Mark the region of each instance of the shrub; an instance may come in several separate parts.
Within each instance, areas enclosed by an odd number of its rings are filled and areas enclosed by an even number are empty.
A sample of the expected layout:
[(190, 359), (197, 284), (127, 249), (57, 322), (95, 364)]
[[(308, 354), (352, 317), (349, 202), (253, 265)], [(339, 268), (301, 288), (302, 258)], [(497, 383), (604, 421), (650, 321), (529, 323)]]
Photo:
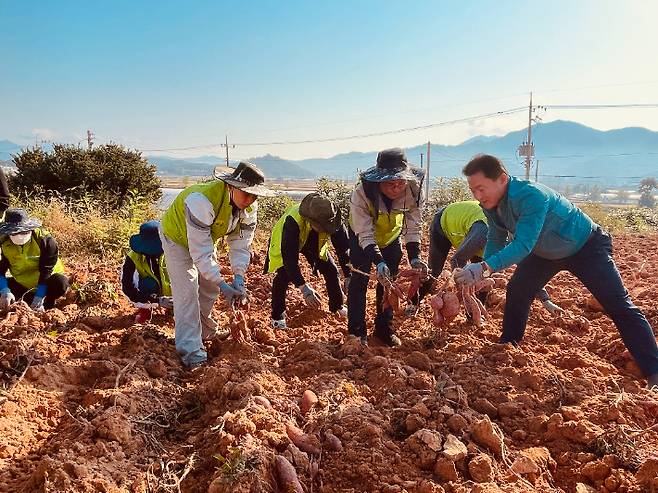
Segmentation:
[(258, 229), (266, 233), (268, 237), (276, 222), (283, 214), (287, 208), (294, 204), (294, 201), (287, 195), (282, 194), (272, 197), (266, 197), (258, 199)]
[(150, 165), (140, 152), (126, 149), (120, 145), (108, 144), (90, 150), (70, 145), (55, 145), (51, 153), (38, 148), (26, 149), (12, 157), (18, 171), (10, 179), (10, 188), (14, 193), (32, 196), (37, 196), (48, 199), (53, 196), (68, 199), (87, 201), (93, 200), (95, 206), (103, 210), (116, 210), (124, 207), (136, 198), (142, 199), (149, 203), (155, 203), (161, 196), (159, 180), (156, 175), (156, 166)]
[(589, 203), (579, 204), (579, 207), (598, 224), (607, 230), (614, 233), (627, 232), (637, 232), (658, 231), (658, 212), (652, 209), (639, 207), (627, 208), (606, 208), (598, 203)]
[(346, 185), (343, 181), (331, 179), (327, 177), (320, 177), (316, 182), (316, 189), (318, 193), (332, 200), (340, 210), (344, 222), (346, 222), (349, 214), (350, 197), (353, 190), (353, 187)]
[(423, 212), (423, 218), (425, 222), (430, 221), (439, 208), (443, 207), (451, 203), (456, 202), (470, 200), (474, 200), (469, 188), (465, 180), (457, 177), (450, 178), (442, 177), (435, 178), (435, 186), (431, 189), (426, 201), (425, 209)]
[(88, 195), (75, 199), (62, 197), (55, 193), (48, 198), (34, 194), (18, 194), (11, 202), (25, 208), (33, 216), (38, 218), (43, 222), (44, 228), (51, 232), (57, 241), (61, 257), (69, 259), (87, 261), (97, 260), (106, 263), (119, 263), (127, 251), (130, 236), (137, 233), (142, 222), (156, 218), (158, 214), (145, 198), (129, 193), (122, 207), (109, 213), (98, 206), (94, 199)]

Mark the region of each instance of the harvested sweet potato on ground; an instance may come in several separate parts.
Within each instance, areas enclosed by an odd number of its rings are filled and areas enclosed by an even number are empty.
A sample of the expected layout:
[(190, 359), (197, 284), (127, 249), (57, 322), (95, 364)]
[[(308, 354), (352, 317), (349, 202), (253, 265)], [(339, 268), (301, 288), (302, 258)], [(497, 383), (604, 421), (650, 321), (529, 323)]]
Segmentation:
[(313, 454), (318, 454), (321, 452), (320, 441), (316, 435), (312, 434), (307, 434), (293, 424), (289, 423), (286, 426), (286, 432), (291, 441), (302, 451)]
[(299, 480), (294, 466), (284, 457), (278, 454), (275, 458), (275, 465), (278, 481), (282, 491), (293, 493), (305, 493)]

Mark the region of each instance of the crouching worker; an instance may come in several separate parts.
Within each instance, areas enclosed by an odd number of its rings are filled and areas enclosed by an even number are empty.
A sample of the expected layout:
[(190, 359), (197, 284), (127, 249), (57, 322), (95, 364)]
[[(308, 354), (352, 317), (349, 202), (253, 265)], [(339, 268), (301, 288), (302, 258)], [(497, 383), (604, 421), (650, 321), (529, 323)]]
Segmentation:
[[(29, 217), (27, 211), (15, 208), (6, 210), (4, 222), (0, 223), (0, 236), (2, 257), (0, 261), (0, 310), (5, 310), (17, 300), (23, 299), (34, 311), (42, 312), (46, 309), (53, 308), (56, 300), (65, 294), (69, 286), (69, 281), (65, 275), (63, 265), (58, 256), (58, 246), (52, 235), (42, 228), (39, 220)], [(8, 269), (12, 277), (6, 277)]]
[(300, 204), (291, 206), (276, 223), (270, 239), (268, 257), (265, 264), (265, 273), (276, 273), (272, 286), (272, 327), (285, 329), (286, 292), (291, 281), (301, 292), (307, 305), (318, 310), (322, 305), (320, 296), (304, 279), (299, 266), (300, 253), (306, 258), (314, 271), (319, 271), (325, 281), (329, 298), (329, 311), (343, 318), (347, 318), (347, 309), (343, 306), (344, 298), (340, 283), (338, 270), (328, 250), (329, 239), (336, 250), (340, 266), (347, 280), (350, 274), (348, 252), (349, 245), (346, 230), (342, 223), (340, 211), (333, 202), (317, 193), (311, 193), (304, 198)]
[(390, 307), (384, 308), (384, 286), (397, 274), (402, 257), (402, 252), (400, 236), (404, 235), (407, 254), (411, 267), (427, 273), (427, 264), (420, 259), (420, 248), (423, 198), (422, 193), (423, 171), (409, 166), (404, 152), (397, 148), (383, 151), (378, 154), (376, 165), (361, 174), (361, 180), (351, 195), (350, 204), (349, 233), (350, 259), (353, 271), (348, 290), (348, 332), (360, 338), (363, 345), (367, 344), (365, 319), (366, 311), (366, 294), (371, 266), (375, 264), (379, 283), (376, 289), (376, 313), (374, 335), (388, 346), (399, 346), (401, 342), (392, 329), (393, 311)]
[[(219, 332), (212, 316), (213, 305), (220, 292), (230, 304), (246, 296), (244, 276), (251, 259), (251, 247), (257, 220), (257, 197), (275, 195), (264, 186), (265, 177), (261, 170), (251, 163), (241, 162), (231, 174), (218, 175), (216, 180), (187, 187), (174, 200), (164, 215), (159, 230), (170, 279), (174, 305), (175, 335), (176, 348), (186, 366), (191, 370), (207, 362), (207, 354), (203, 341), (223, 338), (228, 335), (228, 331)], [(225, 280), (216, 259), (215, 244), (221, 238), (226, 238), (229, 251), (229, 259), (233, 278), (231, 284)]]
[(127, 253), (122, 269), (121, 278), (122, 291), (138, 309), (135, 319), (136, 323), (145, 323), (150, 321), (153, 309), (158, 307), (173, 308), (173, 303), (169, 278), (166, 268), (161, 241), (158, 232), (159, 221), (148, 221), (140, 226), (140, 230), (138, 234), (131, 236), (130, 241), (131, 250)]

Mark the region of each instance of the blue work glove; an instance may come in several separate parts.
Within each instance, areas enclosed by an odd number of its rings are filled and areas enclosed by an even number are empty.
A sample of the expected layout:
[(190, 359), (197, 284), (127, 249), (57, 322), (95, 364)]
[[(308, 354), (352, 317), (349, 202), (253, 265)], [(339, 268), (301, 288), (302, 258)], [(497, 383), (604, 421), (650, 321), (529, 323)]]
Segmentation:
[(6, 291), (10, 291), (8, 287), (8, 281), (6, 277), (7, 276), (0, 276), (0, 293), (2, 293)]
[(390, 270), (385, 261), (380, 261), (382, 262), (378, 263), (376, 267), (377, 271), (377, 278), (379, 282), (383, 285), (385, 280), (390, 280), (391, 275)]
[(44, 302), (44, 298), (39, 296), (35, 295), (30, 305), (30, 307), (33, 311), (38, 312), (43, 312), (45, 311)]
[(478, 263), (471, 263), (467, 264), (464, 268), (460, 270), (455, 273), (454, 278), (455, 282), (467, 286), (472, 286), (483, 279), (484, 269), (484, 265), (483, 261)]
[(39, 284), (36, 289), (35, 293), (35, 297), (44, 298), (46, 298), (45, 297), (47, 293), (47, 285), (43, 284)]
[(300, 290), (303, 295), (305, 302), (309, 307), (317, 309), (321, 309), (321, 300), (319, 295), (312, 287), (307, 284), (305, 284), (300, 287)]
[(239, 274), (235, 274), (234, 277), (232, 284), (232, 287), (239, 292), (241, 297), (246, 295), (246, 291), (244, 281), (244, 277)]
[(417, 257), (418, 258), (415, 258), (410, 261), (410, 265), (413, 269), (421, 271), (424, 278), (427, 277), (429, 268), (428, 267), (427, 263)]
[(239, 291), (235, 289), (232, 285), (228, 284), (226, 281), (222, 280), (219, 285), (222, 294), (229, 303), (229, 304), (233, 303), (234, 299), (240, 297), (241, 295)]

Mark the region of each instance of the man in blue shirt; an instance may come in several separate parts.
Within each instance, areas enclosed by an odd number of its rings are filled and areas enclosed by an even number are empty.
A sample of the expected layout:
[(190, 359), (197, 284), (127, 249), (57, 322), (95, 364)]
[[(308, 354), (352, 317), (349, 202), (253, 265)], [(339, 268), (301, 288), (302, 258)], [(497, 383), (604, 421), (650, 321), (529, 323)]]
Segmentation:
[[(658, 388), (658, 347), (650, 325), (640, 310), (633, 304), (612, 258), (612, 238), (576, 206), (550, 188), (511, 177), (500, 160), (494, 156), (482, 154), (473, 158), (463, 169), (473, 195), (479, 202), (487, 218), (489, 227), (483, 262), (468, 264), (455, 278), (458, 283), (471, 285), (492, 273), (517, 264), (516, 270), (507, 287), (501, 343), (518, 343), (523, 337), (534, 295), (558, 272), (567, 270), (577, 277), (600, 303), (617, 327), (624, 343), (647, 378), (649, 388)], [(508, 242), (508, 233), (512, 239)]]

